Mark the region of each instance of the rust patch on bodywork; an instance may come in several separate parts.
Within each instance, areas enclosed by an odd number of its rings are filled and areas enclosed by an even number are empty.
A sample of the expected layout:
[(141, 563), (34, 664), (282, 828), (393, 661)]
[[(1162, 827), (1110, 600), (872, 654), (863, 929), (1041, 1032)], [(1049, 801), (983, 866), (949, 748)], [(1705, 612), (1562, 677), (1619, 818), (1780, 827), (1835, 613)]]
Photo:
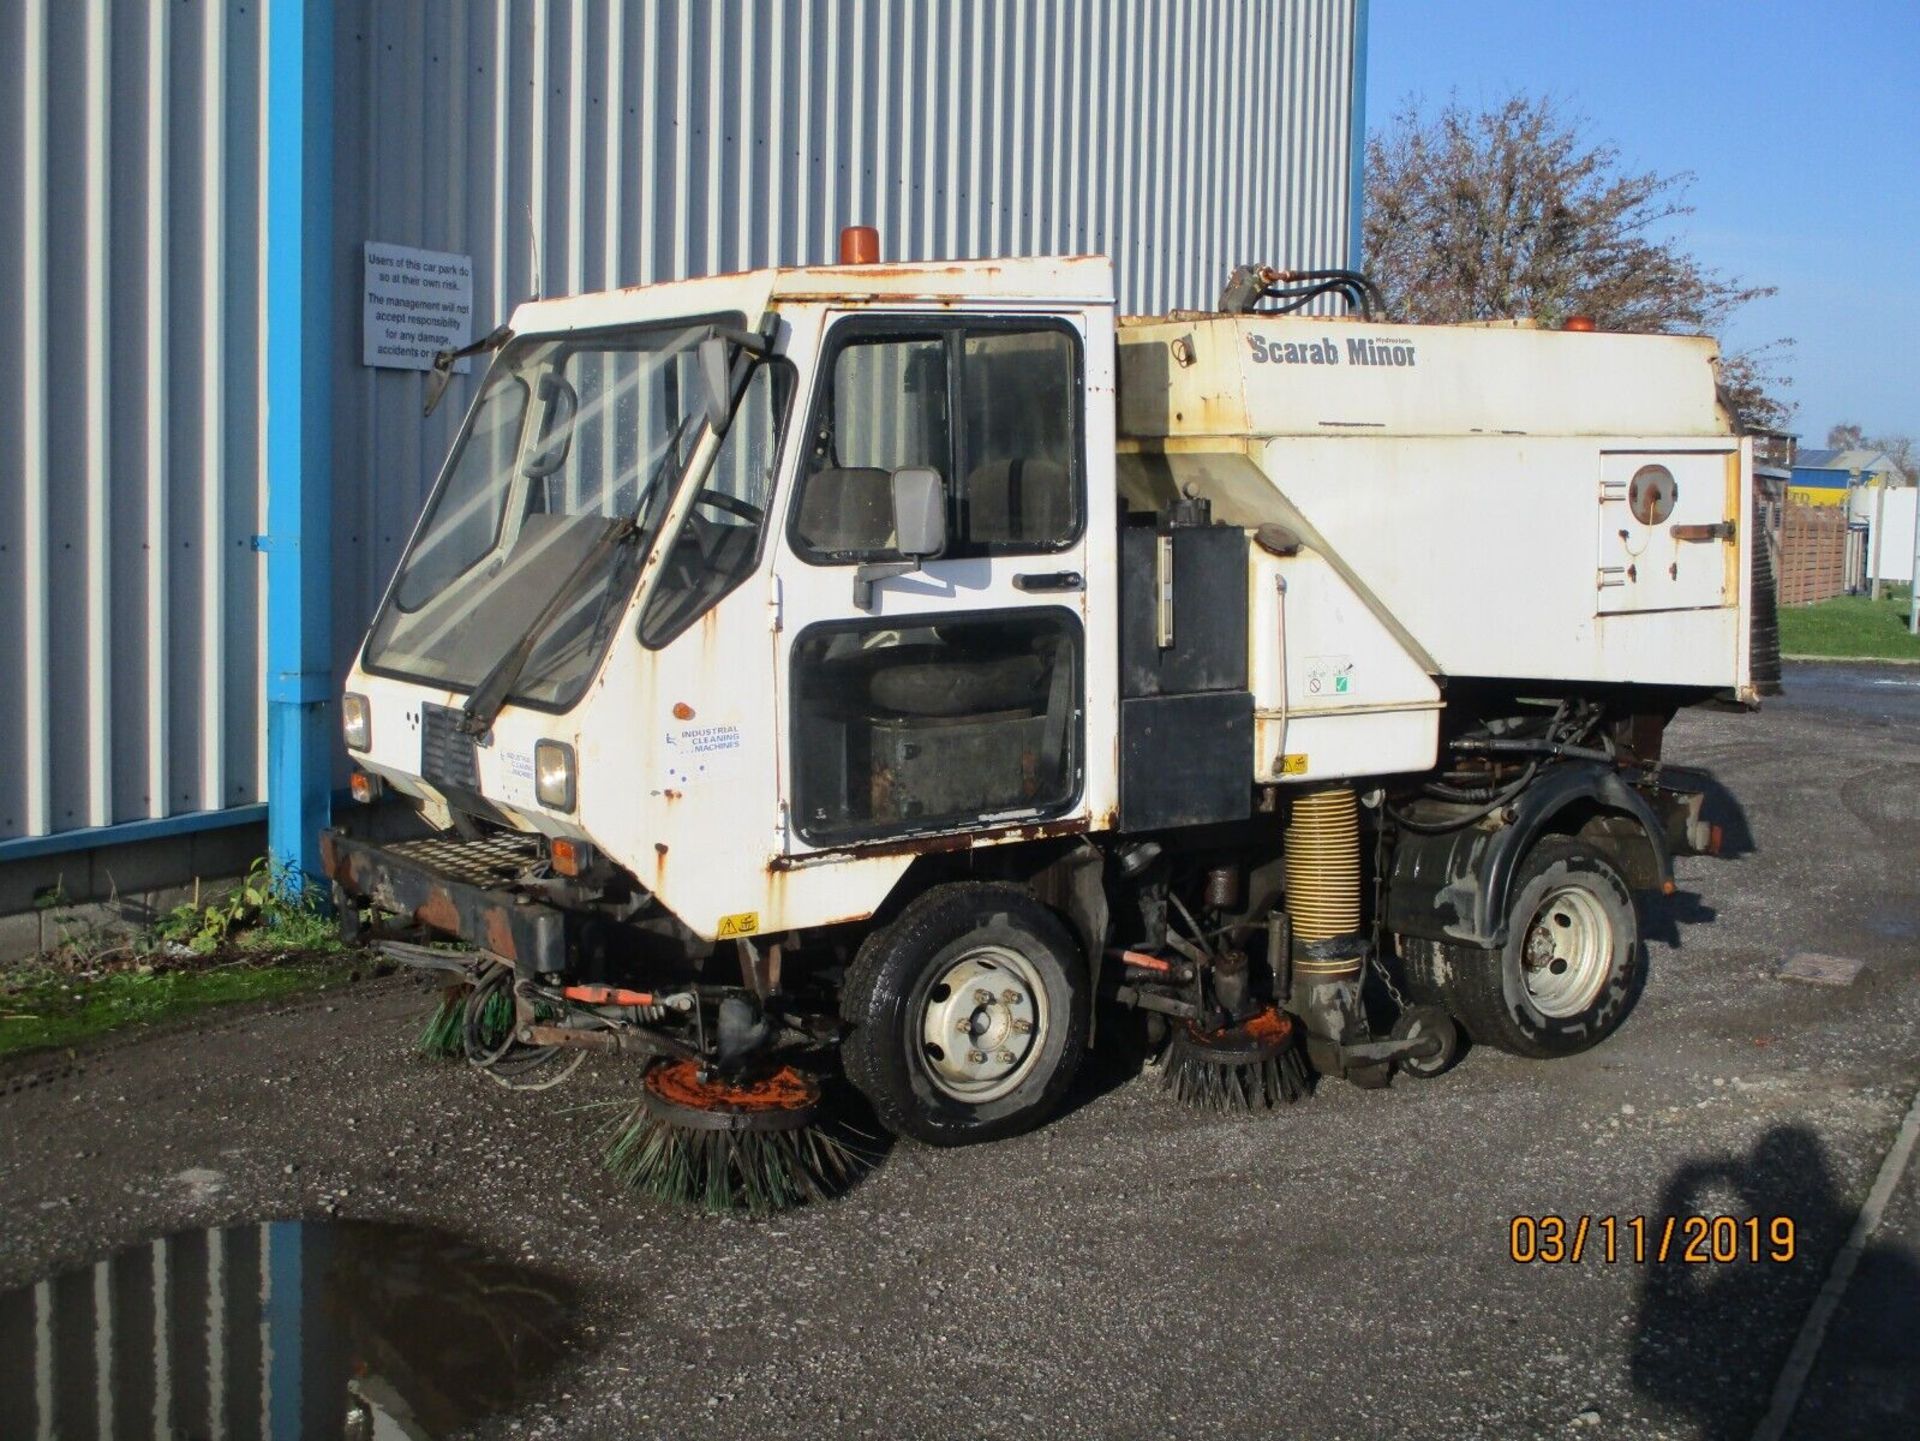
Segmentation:
[(828, 851), (793, 856), (777, 855), (770, 857), (766, 867), (769, 872), (785, 872), (801, 866), (882, 856), (946, 854), (985, 845), (1022, 842), (1085, 834), (1091, 827), (1086, 817), (1071, 818), (961, 833), (890, 839), (849, 845)]
[[(566, 917), (562, 911), (506, 887), (458, 878), (460, 857), (470, 849), (456, 842), (404, 842), (382, 847), (335, 831), (323, 832), (322, 855), (325, 872), (349, 896), (536, 971), (551, 972), (564, 968), (566, 950)], [(430, 844), (439, 847), (438, 859), (422, 858), (417, 848)]]
[(452, 898), (443, 888), (437, 886), (430, 889), (425, 899), (416, 905), (413, 911), (414, 918), (422, 924), (435, 929), (457, 934), (460, 928), (459, 911)]

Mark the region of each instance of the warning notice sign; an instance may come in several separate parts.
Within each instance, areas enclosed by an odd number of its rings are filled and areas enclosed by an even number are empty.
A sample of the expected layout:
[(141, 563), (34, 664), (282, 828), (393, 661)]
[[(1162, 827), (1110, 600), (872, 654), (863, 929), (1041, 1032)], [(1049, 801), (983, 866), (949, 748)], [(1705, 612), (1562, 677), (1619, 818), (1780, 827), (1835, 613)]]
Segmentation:
[[(428, 370), (437, 351), (460, 348), (470, 340), (474, 266), (470, 255), (431, 251), (371, 241), (364, 244), (363, 364), (374, 367)], [(454, 371), (465, 374), (471, 363), (465, 359), (455, 362)]]

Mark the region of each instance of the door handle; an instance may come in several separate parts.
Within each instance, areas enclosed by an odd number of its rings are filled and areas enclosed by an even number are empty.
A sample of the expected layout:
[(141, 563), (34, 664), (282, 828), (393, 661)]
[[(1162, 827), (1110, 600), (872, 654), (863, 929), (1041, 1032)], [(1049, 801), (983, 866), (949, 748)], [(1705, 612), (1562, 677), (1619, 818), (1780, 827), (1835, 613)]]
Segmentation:
[(1733, 540), (1735, 535), (1735, 523), (1729, 520), (1711, 524), (1683, 524), (1671, 526), (1672, 537), (1678, 542), (1704, 542), (1716, 540)]
[(1043, 591), (1075, 591), (1083, 589), (1085, 584), (1082, 574), (1076, 571), (1056, 571), (1058, 572), (1017, 574), (1012, 581), (1017, 589), (1028, 592)]

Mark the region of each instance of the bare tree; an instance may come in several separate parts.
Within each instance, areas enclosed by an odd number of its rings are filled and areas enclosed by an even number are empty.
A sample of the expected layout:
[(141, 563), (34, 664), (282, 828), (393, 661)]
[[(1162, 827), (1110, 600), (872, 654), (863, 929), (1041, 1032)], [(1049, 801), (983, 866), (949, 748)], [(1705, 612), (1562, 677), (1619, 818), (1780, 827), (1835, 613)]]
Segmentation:
[(1911, 437), (1898, 433), (1869, 437), (1862, 426), (1851, 422), (1830, 427), (1827, 437), (1827, 448), (1838, 450), (1861, 449), (1883, 452), (1910, 482), (1920, 482), (1920, 474), (1916, 474), (1916, 465), (1920, 460), (1916, 455), (1916, 445)]
[(1913, 438), (1900, 434), (1878, 436), (1867, 443), (1870, 447), (1882, 451), (1902, 472), (1909, 482), (1920, 483), (1920, 471), (1916, 471), (1916, 450)]
[[(1738, 307), (1775, 291), (1721, 276), (1661, 233), (1668, 222), (1692, 212), (1684, 199), (1690, 175), (1624, 172), (1617, 147), (1588, 140), (1581, 121), (1563, 115), (1551, 100), (1520, 95), (1478, 114), (1454, 100), (1429, 117), (1409, 102), (1387, 128), (1369, 137), (1363, 243), (1366, 267), (1382, 288), (1393, 315), (1422, 323), (1526, 317), (1554, 326), (1579, 313), (1609, 330), (1714, 333)], [(1749, 426), (1778, 429), (1792, 414), (1776, 393), (1786, 382), (1771, 369), (1785, 340), (1724, 359), (1721, 381), (1735, 409)]]

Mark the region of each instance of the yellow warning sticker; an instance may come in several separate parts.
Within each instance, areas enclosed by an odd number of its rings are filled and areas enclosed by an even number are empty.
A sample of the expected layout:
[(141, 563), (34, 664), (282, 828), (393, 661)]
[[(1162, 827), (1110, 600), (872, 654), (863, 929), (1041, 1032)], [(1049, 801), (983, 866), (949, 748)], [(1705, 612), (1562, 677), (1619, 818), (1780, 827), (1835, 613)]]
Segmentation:
[(1280, 770), (1281, 775), (1305, 775), (1308, 770), (1308, 755), (1304, 753), (1290, 753), (1282, 755)]
[(719, 921), (717, 937), (721, 939), (750, 936), (760, 931), (760, 921), (758, 911), (731, 914), (724, 916)]

